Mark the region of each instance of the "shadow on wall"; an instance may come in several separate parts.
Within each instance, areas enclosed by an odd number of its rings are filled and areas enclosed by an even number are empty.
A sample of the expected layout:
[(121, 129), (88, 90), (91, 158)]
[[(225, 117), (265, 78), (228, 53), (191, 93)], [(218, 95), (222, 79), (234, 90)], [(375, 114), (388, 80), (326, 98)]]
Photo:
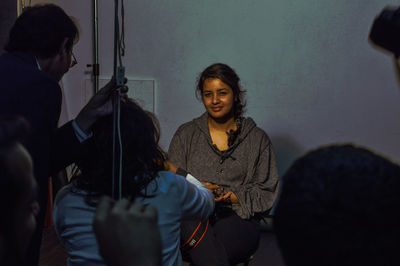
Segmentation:
[(282, 177), (294, 161), (298, 158), (305, 152), (303, 147), (298, 144), (293, 138), (288, 135), (277, 135), (275, 136), (271, 136), (271, 139), (275, 153), (278, 170), (279, 176), (280, 177), (279, 192), (278, 197), (274, 205), (270, 212), (270, 215), (273, 215), (276, 207), (277, 202), (279, 201), (280, 194), (283, 182), (282, 181)]
[(279, 176), (282, 177), (286, 171), (290, 166), (293, 162), (297, 158), (304, 153), (304, 148), (297, 143), (293, 138), (288, 135), (278, 135), (276, 136), (271, 136), (271, 139), (273, 146), (275, 152), (278, 170)]
[(400, 90), (400, 63), (398, 58), (397, 60), (394, 56), (393, 59), (393, 63), (397, 80), (398, 87)]
[(400, 91), (400, 59), (396, 59), (396, 58), (393, 54), (393, 53), (373, 43), (369, 37), (368, 39), (368, 43), (375, 49), (379, 51), (388, 56), (391, 56), (395, 73), (398, 86), (398, 87)]
[(9, 32), (17, 17), (17, 1), (13, 0), (1, 0), (0, 3), (0, 55), (3, 54), (4, 50), (4, 46), (8, 40)]

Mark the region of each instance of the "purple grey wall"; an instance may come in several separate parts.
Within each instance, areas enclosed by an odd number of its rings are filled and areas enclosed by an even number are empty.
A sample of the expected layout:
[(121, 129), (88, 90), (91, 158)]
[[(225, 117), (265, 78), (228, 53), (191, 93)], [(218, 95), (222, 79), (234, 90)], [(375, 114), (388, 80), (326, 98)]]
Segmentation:
[(8, 36), (9, 30), (13, 24), (17, 16), (17, 1), (15, 0), (1, 0), (0, 3), (0, 53), (3, 53), (3, 48), (6, 43), (8, 39)]
[[(135, 79), (154, 79), (156, 84), (155, 109), (162, 128), (161, 145), (167, 149), (170, 139), (179, 125), (201, 114), (204, 110), (202, 104), (195, 99), (194, 91), (196, 76), (208, 65), (215, 62), (225, 62), (236, 69), (247, 92), (247, 115), (252, 117), (271, 137), (277, 154), (278, 164), (282, 173), (300, 153), (316, 146), (334, 142), (352, 142), (370, 147), (400, 161), (400, 90), (391, 58), (372, 47), (368, 41), (368, 33), (373, 20), (385, 5), (381, 0), (357, 1), (306, 0), (302, 1), (285, 0), (277, 1), (251, 0), (175, 0), (125, 1), (126, 31), (126, 55), (124, 59), (128, 77)], [(82, 28), (81, 39), (74, 51), (80, 63), (63, 79), (67, 103), (72, 118), (84, 103), (82, 96), (84, 80), (90, 78), (86, 64), (91, 62), (91, 1), (71, 0), (53, 1), (59, 3), (71, 15), (76, 17)], [(111, 77), (113, 54), (113, 1), (100, 0), (100, 50), (101, 76)], [(388, 4), (397, 5), (397, 1), (390, 0)]]

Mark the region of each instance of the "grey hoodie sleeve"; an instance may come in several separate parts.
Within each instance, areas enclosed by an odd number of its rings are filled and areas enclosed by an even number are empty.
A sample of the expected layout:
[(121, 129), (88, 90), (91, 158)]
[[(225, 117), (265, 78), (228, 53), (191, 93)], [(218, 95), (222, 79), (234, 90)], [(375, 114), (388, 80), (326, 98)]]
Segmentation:
[(232, 190), (238, 198), (240, 205), (233, 205), (233, 208), (241, 218), (248, 219), (256, 213), (265, 212), (272, 208), (277, 197), (279, 180), (275, 157), (270, 140), (265, 136), (262, 140), (262, 144), (260, 145), (259, 150), (254, 160), (254, 164), (249, 165), (249, 168), (247, 172), (247, 176), (243, 184), (233, 187)]
[(170, 145), (168, 151), (168, 160), (172, 162), (176, 167), (180, 168), (187, 169), (186, 160), (186, 152), (183, 152), (187, 149), (186, 148), (182, 139), (181, 140), (180, 127), (175, 133), (170, 143)]

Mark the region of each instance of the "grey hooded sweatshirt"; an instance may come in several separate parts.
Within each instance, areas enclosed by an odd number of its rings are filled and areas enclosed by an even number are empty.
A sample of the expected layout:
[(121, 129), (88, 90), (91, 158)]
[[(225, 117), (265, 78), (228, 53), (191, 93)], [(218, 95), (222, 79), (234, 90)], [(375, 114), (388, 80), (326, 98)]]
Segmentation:
[(242, 219), (249, 219), (257, 213), (265, 212), (271, 209), (277, 197), (278, 191), (278, 173), (274, 154), (271, 142), (267, 134), (256, 125), (252, 118), (244, 118), (242, 122), (242, 127), (239, 134), (233, 144), (225, 151), (220, 151), (212, 142), (208, 126), (208, 114), (204, 113), (203, 115), (197, 118), (180, 126), (174, 135), (169, 147), (168, 154), (168, 159), (178, 167), (183, 168), (201, 181), (214, 183), (223, 187), (225, 191), (231, 191), (235, 193), (239, 201), (239, 204), (232, 204), (232, 208)]

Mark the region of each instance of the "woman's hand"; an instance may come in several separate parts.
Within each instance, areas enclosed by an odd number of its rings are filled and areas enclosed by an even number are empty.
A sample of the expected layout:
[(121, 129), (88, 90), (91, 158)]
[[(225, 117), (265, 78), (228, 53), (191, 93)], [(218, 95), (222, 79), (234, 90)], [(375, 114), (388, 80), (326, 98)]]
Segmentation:
[(128, 87), (124, 86), (120, 87), (117, 86), (114, 76), (106, 85), (97, 92), (83, 108), (78, 115), (75, 120), (81, 129), (85, 132), (89, 132), (92, 125), (98, 118), (112, 113), (113, 110), (112, 105), (112, 96), (114, 91), (117, 90), (119, 91), (121, 97), (121, 101), (125, 102), (128, 97), (127, 95)]
[(225, 194), (225, 195), (215, 198), (215, 202), (224, 202), (234, 204), (239, 204), (239, 202), (237, 196), (231, 191), (230, 191)]
[(239, 202), (237, 196), (231, 191), (228, 192), (224, 194), (220, 194), (225, 192), (222, 190), (224, 189), (220, 186), (209, 182), (201, 182), (206, 188), (212, 192), (215, 198), (215, 202), (224, 202), (234, 204), (239, 204)]
[(173, 163), (167, 160), (165, 160), (164, 163), (164, 168), (166, 171), (170, 171), (176, 174), (177, 168)]
[(220, 189), (220, 186), (209, 182), (201, 182), (204, 186), (214, 194), (214, 196), (221, 196), (218, 194), (218, 190)]

